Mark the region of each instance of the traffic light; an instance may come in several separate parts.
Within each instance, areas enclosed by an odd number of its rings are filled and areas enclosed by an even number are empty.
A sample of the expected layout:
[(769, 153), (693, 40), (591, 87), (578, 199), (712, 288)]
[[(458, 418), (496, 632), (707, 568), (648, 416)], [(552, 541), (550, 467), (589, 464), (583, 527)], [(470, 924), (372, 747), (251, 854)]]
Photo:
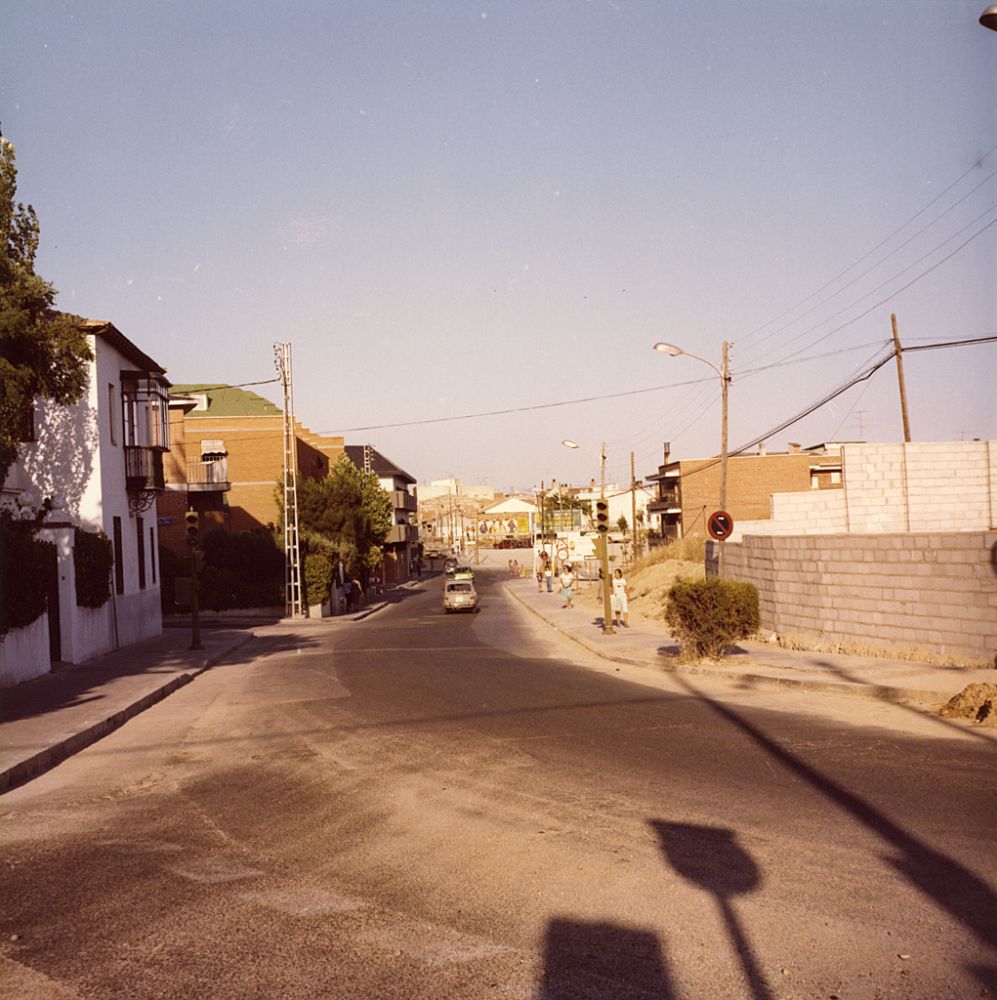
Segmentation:
[(192, 548), (196, 547), (198, 542), (199, 526), (199, 515), (197, 511), (187, 511), (184, 516), (186, 537), (187, 544)]
[(603, 535), (607, 534), (609, 530), (609, 509), (608, 500), (601, 498), (595, 501), (596, 514), (595, 518), (596, 526), (596, 530)]

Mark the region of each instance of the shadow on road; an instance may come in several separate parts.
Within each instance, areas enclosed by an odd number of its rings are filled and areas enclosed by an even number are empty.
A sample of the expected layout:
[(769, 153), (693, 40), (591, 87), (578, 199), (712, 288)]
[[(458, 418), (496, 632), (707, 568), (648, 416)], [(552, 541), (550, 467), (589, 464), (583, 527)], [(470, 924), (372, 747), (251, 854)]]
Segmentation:
[(955, 860), (922, 842), (898, 825), (873, 805), (840, 785), (766, 735), (737, 713), (699, 691), (683, 677), (676, 677), (676, 681), (707, 704), (719, 715), (742, 732), (795, 775), (806, 782), (887, 844), (894, 852), (884, 859), (912, 885), (971, 932), (979, 941), (992, 948), (997, 944), (997, 897), (988, 884)]
[(657, 832), (665, 858), (679, 875), (713, 895), (724, 919), (733, 946), (740, 960), (754, 1000), (771, 1000), (772, 994), (756, 959), (752, 947), (730, 903), (733, 897), (750, 893), (759, 888), (762, 881), (760, 872), (752, 857), (738, 844), (734, 833), (728, 829), (655, 820), (649, 824)]
[(658, 936), (650, 931), (608, 923), (585, 922), (557, 917), (549, 923), (545, 940), (542, 977), (535, 1000), (672, 1000), (676, 995), (669, 978)]

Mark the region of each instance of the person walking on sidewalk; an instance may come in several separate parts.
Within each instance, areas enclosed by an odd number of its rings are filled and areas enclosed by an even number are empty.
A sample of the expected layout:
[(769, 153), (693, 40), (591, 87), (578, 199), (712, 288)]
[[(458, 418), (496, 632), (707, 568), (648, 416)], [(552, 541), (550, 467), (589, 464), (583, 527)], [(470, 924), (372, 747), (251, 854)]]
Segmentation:
[(629, 590), (627, 581), (623, 576), (622, 569), (616, 568), (612, 580), (612, 609), (614, 617), (613, 624), (617, 624), (617, 617), (623, 627), (629, 627)]
[(545, 564), (544, 575), (545, 584), (547, 593), (552, 593), (553, 571), (551, 564), (549, 562)]
[(567, 608), (573, 607), (573, 585), (575, 580), (571, 564), (566, 564), (560, 576), (561, 594), (563, 602), (562, 607)]

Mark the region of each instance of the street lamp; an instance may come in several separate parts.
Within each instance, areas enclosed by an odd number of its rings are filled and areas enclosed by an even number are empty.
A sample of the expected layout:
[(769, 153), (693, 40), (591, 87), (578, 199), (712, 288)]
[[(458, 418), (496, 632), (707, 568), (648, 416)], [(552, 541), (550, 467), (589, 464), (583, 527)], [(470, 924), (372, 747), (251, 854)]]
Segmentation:
[(596, 453), (595, 451), (570, 440), (566, 439), (561, 442), (563, 446), (572, 449), (578, 449), (585, 450), (593, 454), (597, 455), (600, 461), (600, 485), (601, 495), (604, 496), (605, 492), (605, 474), (606, 452), (606, 446), (605, 442), (602, 443), (600, 452)]
[(691, 353), (675, 345), (659, 342), (654, 345), (654, 349), (673, 357), (684, 355), (702, 362), (714, 370), (721, 379), (722, 395), (721, 463), (721, 477), (719, 506), (721, 510), (726, 510), (728, 451), (728, 387), (730, 380), (728, 357), (729, 343), (724, 340), (722, 348), (722, 365), (718, 367), (707, 359)]
[[(612, 619), (611, 594), (611, 581), (609, 573), (608, 548), (608, 536), (604, 534), (599, 534), (597, 541), (603, 579), (603, 604), (604, 616), (602, 630), (604, 634), (615, 634), (615, 630), (610, 623)], [(560, 443), (567, 448), (585, 450), (597, 455), (600, 461), (600, 499), (605, 502), (605, 479), (606, 443), (602, 442), (600, 452), (596, 452), (571, 440), (565, 439)]]
[(991, 30), (997, 31), (997, 4), (991, 4), (982, 12), (979, 18), (979, 23), (983, 26)]

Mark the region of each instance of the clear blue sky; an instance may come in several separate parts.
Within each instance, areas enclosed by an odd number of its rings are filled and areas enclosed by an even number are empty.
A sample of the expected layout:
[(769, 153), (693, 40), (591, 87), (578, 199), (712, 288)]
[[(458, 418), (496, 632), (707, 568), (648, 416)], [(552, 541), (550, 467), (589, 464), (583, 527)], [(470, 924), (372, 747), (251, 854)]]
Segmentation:
[[(640, 475), (654, 471), (665, 439), (676, 457), (704, 457), (719, 449), (719, 379), (704, 364), (651, 352), (655, 340), (672, 341), (719, 364), (722, 340), (732, 341), (731, 447), (764, 433), (843, 382), (881, 351), (896, 311), (905, 345), (997, 334), (997, 223), (997, 121), (997, 35), (977, 24), (985, 0), (753, 2), (335, 2), (32, 2), (12, 0), (0, 12), (3, 132), (18, 147), (19, 197), (35, 205), (43, 228), (38, 270), (58, 287), (61, 308), (113, 322), (180, 381), (246, 382), (274, 377), (272, 343), (293, 341), (297, 414), (312, 430), (329, 432), (604, 395), (704, 379), (698, 384), (514, 415), (346, 433), (350, 443), (371, 442), (421, 481), (452, 475), (505, 488), (596, 476), (595, 455), (561, 447), (568, 436), (595, 450), (606, 440), (610, 478), (628, 481), (631, 449)], [(905, 356), (914, 440), (994, 437), (997, 344)], [(769, 451), (831, 439), (900, 440), (896, 373), (889, 367), (768, 443)]]

